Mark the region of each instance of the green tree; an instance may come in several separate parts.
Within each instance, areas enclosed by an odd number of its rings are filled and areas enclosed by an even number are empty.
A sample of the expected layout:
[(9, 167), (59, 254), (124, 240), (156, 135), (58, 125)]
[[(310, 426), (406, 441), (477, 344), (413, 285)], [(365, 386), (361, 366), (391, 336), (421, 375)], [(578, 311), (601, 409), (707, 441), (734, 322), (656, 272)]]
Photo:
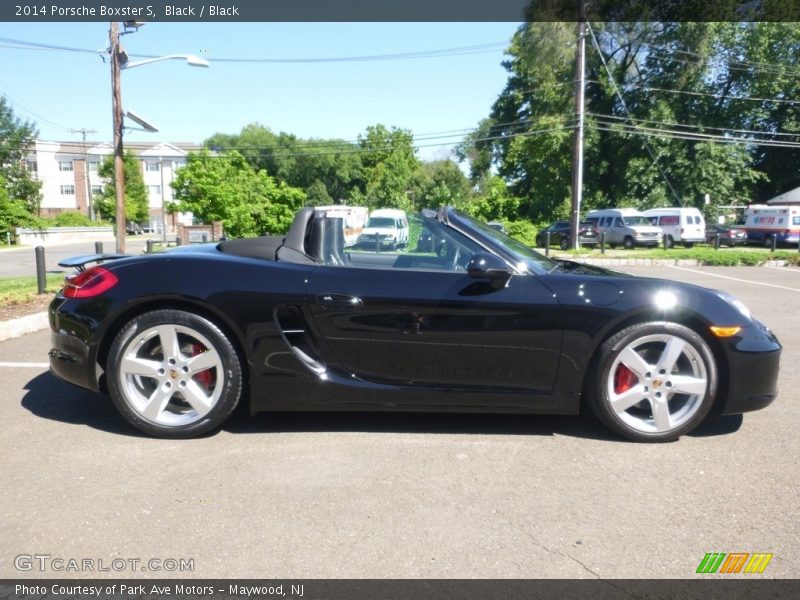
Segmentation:
[(301, 139), (291, 134), (281, 132), (277, 134), (262, 125), (256, 123), (245, 126), (237, 135), (216, 133), (204, 142), (206, 148), (222, 153), (237, 149), (256, 172), (263, 170), (272, 177), (289, 185), (305, 189), (310, 200), (317, 205), (341, 201), (349, 197), (352, 190), (363, 190), (362, 167), (358, 148), (355, 144), (335, 139)]
[(448, 159), (422, 162), (414, 173), (412, 181), (412, 192), (411, 196), (414, 203), (414, 208), (435, 207), (443, 204), (464, 205), (472, 196), (472, 186), (456, 162)]
[(33, 123), (19, 119), (4, 96), (0, 96), (0, 173), (9, 202), (17, 202), (30, 213), (38, 215), (41, 202), (41, 182), (32, 178), (24, 163), (26, 153), (35, 141), (38, 131)]
[[(149, 212), (148, 197), (139, 160), (135, 155), (126, 151), (123, 158), (125, 193), (125, 215), (126, 221), (142, 222), (148, 219)], [(116, 218), (116, 197), (114, 157), (110, 155), (103, 160), (97, 171), (103, 182), (102, 193), (93, 197), (95, 209), (105, 219), (112, 220)]]
[[(784, 101), (800, 95), (800, 79), (795, 66), (800, 58), (800, 25), (791, 23), (618, 23), (591, 23), (600, 51), (590, 35), (587, 42), (586, 138), (584, 152), (584, 209), (625, 204), (642, 208), (668, 205), (701, 206), (706, 193), (716, 202), (726, 204), (736, 200), (761, 200), (800, 185), (799, 148), (762, 146), (760, 141), (796, 141), (800, 135), (800, 104)], [(528, 22), (519, 28), (507, 51), (508, 82), (489, 113), (459, 149), (459, 158), (470, 161), (472, 182), (479, 182), (494, 168), (521, 202), (521, 214), (536, 221), (567, 216), (571, 195), (576, 29), (574, 23)]]
[(192, 212), (194, 216), (205, 222), (222, 221), (227, 235), (234, 237), (245, 237), (263, 234), (281, 234), (287, 231), (297, 211), (305, 201), (304, 190), (277, 181), (263, 170), (256, 172), (238, 150), (219, 155), (213, 155), (207, 150), (188, 154), (186, 166), (178, 171), (172, 183), (176, 200), (167, 207), (172, 211)]
[(367, 127), (366, 133), (358, 136), (358, 146), (361, 151), (361, 161), (364, 167), (364, 190), (351, 195), (356, 202), (367, 204), (370, 208), (389, 207), (399, 208), (409, 211), (413, 209), (413, 203), (411, 199), (413, 179), (419, 164), (413, 144), (413, 137), (410, 131), (393, 127), (390, 129), (381, 124)]

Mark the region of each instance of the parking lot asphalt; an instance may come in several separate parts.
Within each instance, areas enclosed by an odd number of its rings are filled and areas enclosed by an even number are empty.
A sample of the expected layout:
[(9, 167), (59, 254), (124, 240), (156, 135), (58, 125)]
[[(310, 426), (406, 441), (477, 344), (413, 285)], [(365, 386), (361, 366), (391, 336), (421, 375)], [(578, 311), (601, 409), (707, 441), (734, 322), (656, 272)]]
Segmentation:
[[(219, 433), (199, 440), (163, 441), (140, 436), (122, 420), (106, 399), (56, 380), (43, 368), (50, 342), (46, 330), (0, 344), (0, 366), (2, 387), (0, 451), (4, 484), (0, 489), (0, 577), (122, 577), (445, 578), (691, 578), (707, 552), (769, 552), (775, 554), (762, 577), (796, 577), (800, 570), (800, 531), (797, 485), (800, 456), (797, 364), (800, 359), (800, 269), (625, 267), (625, 271), (701, 284), (734, 293), (776, 332), (784, 347), (778, 400), (766, 410), (721, 420), (671, 444), (638, 445), (614, 438), (590, 417), (378, 414), (237, 414)], [(127, 568), (119, 572), (19, 571), (14, 557), (36, 554), (69, 560), (193, 559), (193, 572), (156, 572)]]

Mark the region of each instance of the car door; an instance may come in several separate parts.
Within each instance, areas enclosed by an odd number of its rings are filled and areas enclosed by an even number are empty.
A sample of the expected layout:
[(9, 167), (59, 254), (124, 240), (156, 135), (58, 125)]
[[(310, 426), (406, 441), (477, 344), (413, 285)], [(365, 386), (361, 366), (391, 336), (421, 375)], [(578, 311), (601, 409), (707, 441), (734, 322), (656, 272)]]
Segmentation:
[(361, 268), (345, 267), (318, 267), (309, 276), (307, 286), (308, 314), (328, 365), (335, 364), (347, 375), (378, 383), (453, 389), (478, 389), (551, 391), (553, 387), (561, 351), (561, 332), (553, 327), (558, 305), (551, 292), (532, 275), (513, 276), (506, 287), (494, 290), (487, 282), (471, 278), (465, 272), (428, 269)]

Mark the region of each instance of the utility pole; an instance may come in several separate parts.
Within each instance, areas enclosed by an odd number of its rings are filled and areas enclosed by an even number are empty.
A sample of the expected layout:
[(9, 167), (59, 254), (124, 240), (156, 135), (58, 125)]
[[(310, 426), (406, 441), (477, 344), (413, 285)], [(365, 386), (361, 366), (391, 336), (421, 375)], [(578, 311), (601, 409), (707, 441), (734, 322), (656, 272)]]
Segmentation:
[(87, 210), (89, 218), (93, 221), (95, 220), (93, 201), (91, 191), (91, 187), (88, 155), (86, 142), (87, 134), (92, 134), (97, 133), (96, 130), (88, 130), (84, 128), (77, 130), (70, 130), (71, 133), (82, 133), (82, 145), (84, 162), (85, 190), (87, 201)]
[(585, 109), (585, 58), (586, 22), (585, 1), (581, 0), (579, 14), (576, 65), (575, 111), (577, 116), (577, 124), (574, 135), (573, 158), (573, 169), (571, 215), (570, 224), (571, 246), (574, 250), (579, 248), (579, 228), (582, 198), (583, 176), (584, 115)]
[(112, 88), (113, 128), (114, 162), (114, 170), (116, 201), (115, 205), (116, 219), (115, 227), (116, 237), (116, 253), (125, 253), (126, 220), (125, 215), (125, 193), (123, 147), (123, 115), (121, 95), (120, 68), (120, 37), (117, 21), (111, 21), (109, 34)]

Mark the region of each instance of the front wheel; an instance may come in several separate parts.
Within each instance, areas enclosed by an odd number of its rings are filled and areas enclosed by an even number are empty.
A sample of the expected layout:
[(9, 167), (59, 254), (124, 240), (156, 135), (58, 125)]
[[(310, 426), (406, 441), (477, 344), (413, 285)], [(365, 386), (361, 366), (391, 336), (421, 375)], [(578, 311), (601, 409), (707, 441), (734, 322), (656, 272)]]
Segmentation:
[(565, 251), (569, 249), (569, 241), (566, 237), (562, 237), (559, 243), (560, 249)]
[(185, 438), (199, 436), (220, 426), (236, 407), (241, 393), (242, 377), (238, 355), (224, 332), (216, 325), (203, 317), (181, 310), (157, 310), (134, 317), (118, 334), (111, 346), (107, 368), (108, 385), (111, 397), (118, 410), (135, 427), (150, 435), (167, 438)]
[(623, 241), (623, 247), (627, 250), (633, 249), (635, 245), (635, 243), (632, 237), (628, 236), (626, 236)]
[(669, 322), (651, 322), (637, 324), (622, 330), (604, 343), (600, 349), (594, 377), (590, 378), (587, 392), (592, 410), (608, 427), (620, 435), (634, 441), (655, 442), (671, 441), (692, 430), (705, 419), (714, 401), (717, 384), (717, 370), (713, 355), (707, 343), (694, 331), (682, 325)]

